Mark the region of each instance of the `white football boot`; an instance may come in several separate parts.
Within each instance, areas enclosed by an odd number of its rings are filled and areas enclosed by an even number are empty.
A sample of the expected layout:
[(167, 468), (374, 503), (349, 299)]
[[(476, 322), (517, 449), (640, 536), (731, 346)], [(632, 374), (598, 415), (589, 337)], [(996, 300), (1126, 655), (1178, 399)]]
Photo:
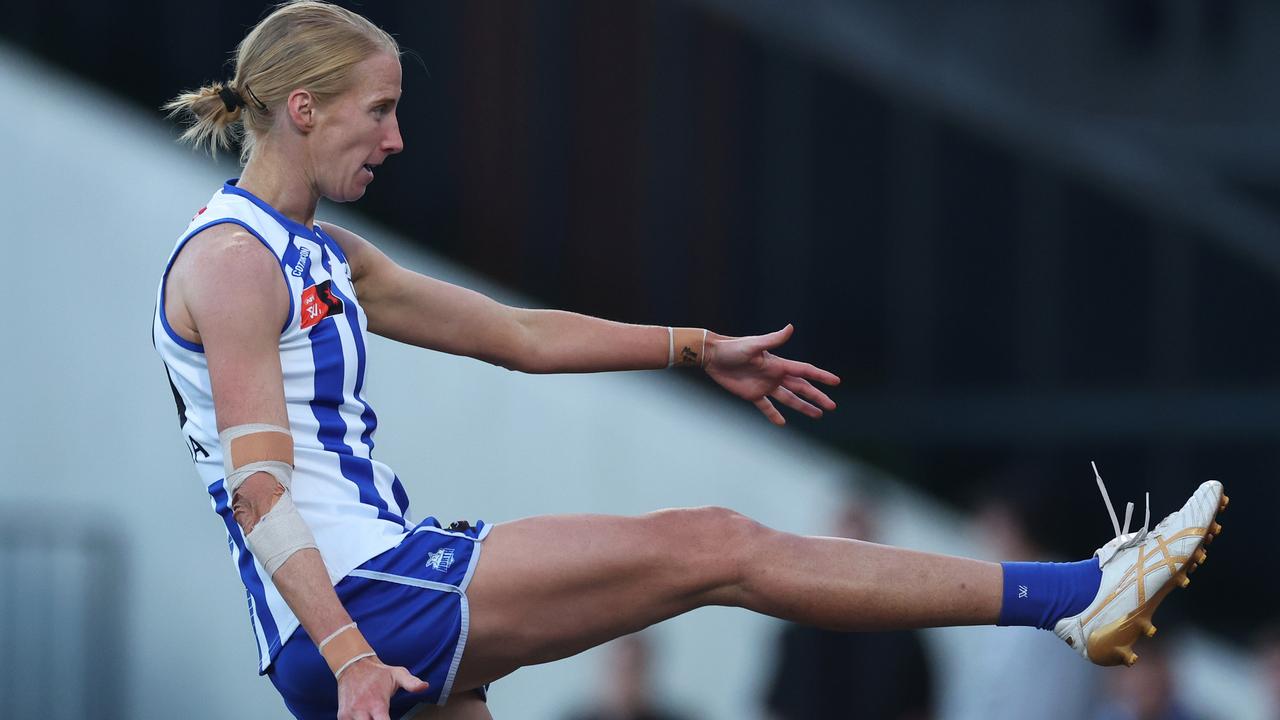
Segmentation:
[(1122, 530), (1095, 464), (1094, 471), (1117, 536), (1095, 552), (1102, 570), (1102, 580), (1096, 597), (1081, 613), (1059, 620), (1053, 631), (1084, 657), (1099, 665), (1133, 665), (1139, 657), (1131, 648), (1140, 636), (1151, 637), (1157, 631), (1151, 620), (1154, 611), (1173, 588), (1189, 586), (1189, 573), (1206, 560), (1205, 545), (1222, 531), (1214, 516), (1229, 504), (1220, 482), (1204, 482), (1180, 510), (1171, 514), (1149, 531), (1149, 496), (1143, 529), (1133, 533), (1128, 532), (1134, 504), (1128, 503)]

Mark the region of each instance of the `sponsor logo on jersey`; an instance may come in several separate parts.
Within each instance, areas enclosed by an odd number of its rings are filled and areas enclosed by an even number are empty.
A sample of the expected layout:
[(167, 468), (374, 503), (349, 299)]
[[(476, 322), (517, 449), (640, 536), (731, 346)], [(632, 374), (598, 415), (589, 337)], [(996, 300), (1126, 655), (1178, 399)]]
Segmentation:
[(447, 571), (452, 565), (454, 561), (454, 553), (452, 548), (443, 548), (435, 552), (429, 553), (427, 559), (426, 566), (443, 573)]
[(290, 272), (293, 277), (302, 277), (308, 270), (310, 263), (310, 256), (311, 252), (309, 248), (295, 244), (291, 244), (285, 251), (283, 258), (283, 263), (286, 267), (290, 268)]
[(291, 272), (294, 277), (302, 277), (308, 266), (310, 252), (308, 248), (303, 247), (299, 249), (299, 258), (294, 265)]
[(304, 329), (314, 326), (327, 317), (344, 313), (344, 308), (341, 299), (333, 292), (331, 280), (325, 280), (318, 284), (308, 287), (303, 291), (300, 304), (301, 312), (300, 326)]

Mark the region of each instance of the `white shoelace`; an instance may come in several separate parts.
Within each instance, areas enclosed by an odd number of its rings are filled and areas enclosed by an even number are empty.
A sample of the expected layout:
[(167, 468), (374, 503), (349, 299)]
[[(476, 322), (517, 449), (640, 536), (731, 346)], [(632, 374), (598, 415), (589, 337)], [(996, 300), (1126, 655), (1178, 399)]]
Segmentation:
[(1091, 461), (1097, 483), (1107, 507), (1117, 539), (1121, 539), (1121, 544), (1116, 548), (1117, 552), (1140, 544), (1145, 541), (1149, 530), (1150, 513), (1149, 498), (1149, 492), (1146, 493), (1146, 507), (1144, 524), (1140, 530), (1127, 540), (1122, 539), (1129, 534), (1129, 528), (1134, 507), (1132, 502), (1127, 502), (1123, 530), (1121, 526), (1095, 462)]

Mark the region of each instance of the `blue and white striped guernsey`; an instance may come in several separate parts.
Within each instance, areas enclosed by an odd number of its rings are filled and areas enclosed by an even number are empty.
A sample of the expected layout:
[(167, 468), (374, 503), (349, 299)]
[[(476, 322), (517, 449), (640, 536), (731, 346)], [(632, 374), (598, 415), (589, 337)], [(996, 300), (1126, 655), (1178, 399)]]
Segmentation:
[(290, 315), (278, 338), (285, 398), (295, 449), (295, 469), (291, 491), (298, 510), (312, 531), (334, 584), (362, 563), (398, 544), (407, 532), (408, 499), (398, 478), (388, 466), (371, 458), (378, 417), (365, 399), (367, 319), (355, 296), (346, 259), (338, 244), (318, 228), (308, 228), (287, 218), (230, 180), (219, 190), (178, 240), (159, 285), (152, 339), (165, 364), (177, 403), (181, 430), (213, 506), (225, 525), (230, 553), (246, 589), (250, 618), (259, 648), (259, 669), (263, 674), (299, 624), (262, 567), (246, 549), (242, 531), (233, 518), (223, 483), (224, 473), (204, 348), (175, 334), (164, 314), (165, 279), (183, 245), (201, 230), (220, 223), (235, 223), (254, 235), (277, 257), (290, 298)]

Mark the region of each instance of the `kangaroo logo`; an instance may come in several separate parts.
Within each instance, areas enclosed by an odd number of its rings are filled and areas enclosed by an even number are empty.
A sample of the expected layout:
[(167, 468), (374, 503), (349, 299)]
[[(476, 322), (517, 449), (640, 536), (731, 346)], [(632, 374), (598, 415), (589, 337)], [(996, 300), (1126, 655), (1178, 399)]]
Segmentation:
[(454, 561), (454, 554), (452, 548), (443, 548), (435, 552), (429, 553), (427, 559), (426, 566), (442, 573), (447, 571), (452, 565)]

